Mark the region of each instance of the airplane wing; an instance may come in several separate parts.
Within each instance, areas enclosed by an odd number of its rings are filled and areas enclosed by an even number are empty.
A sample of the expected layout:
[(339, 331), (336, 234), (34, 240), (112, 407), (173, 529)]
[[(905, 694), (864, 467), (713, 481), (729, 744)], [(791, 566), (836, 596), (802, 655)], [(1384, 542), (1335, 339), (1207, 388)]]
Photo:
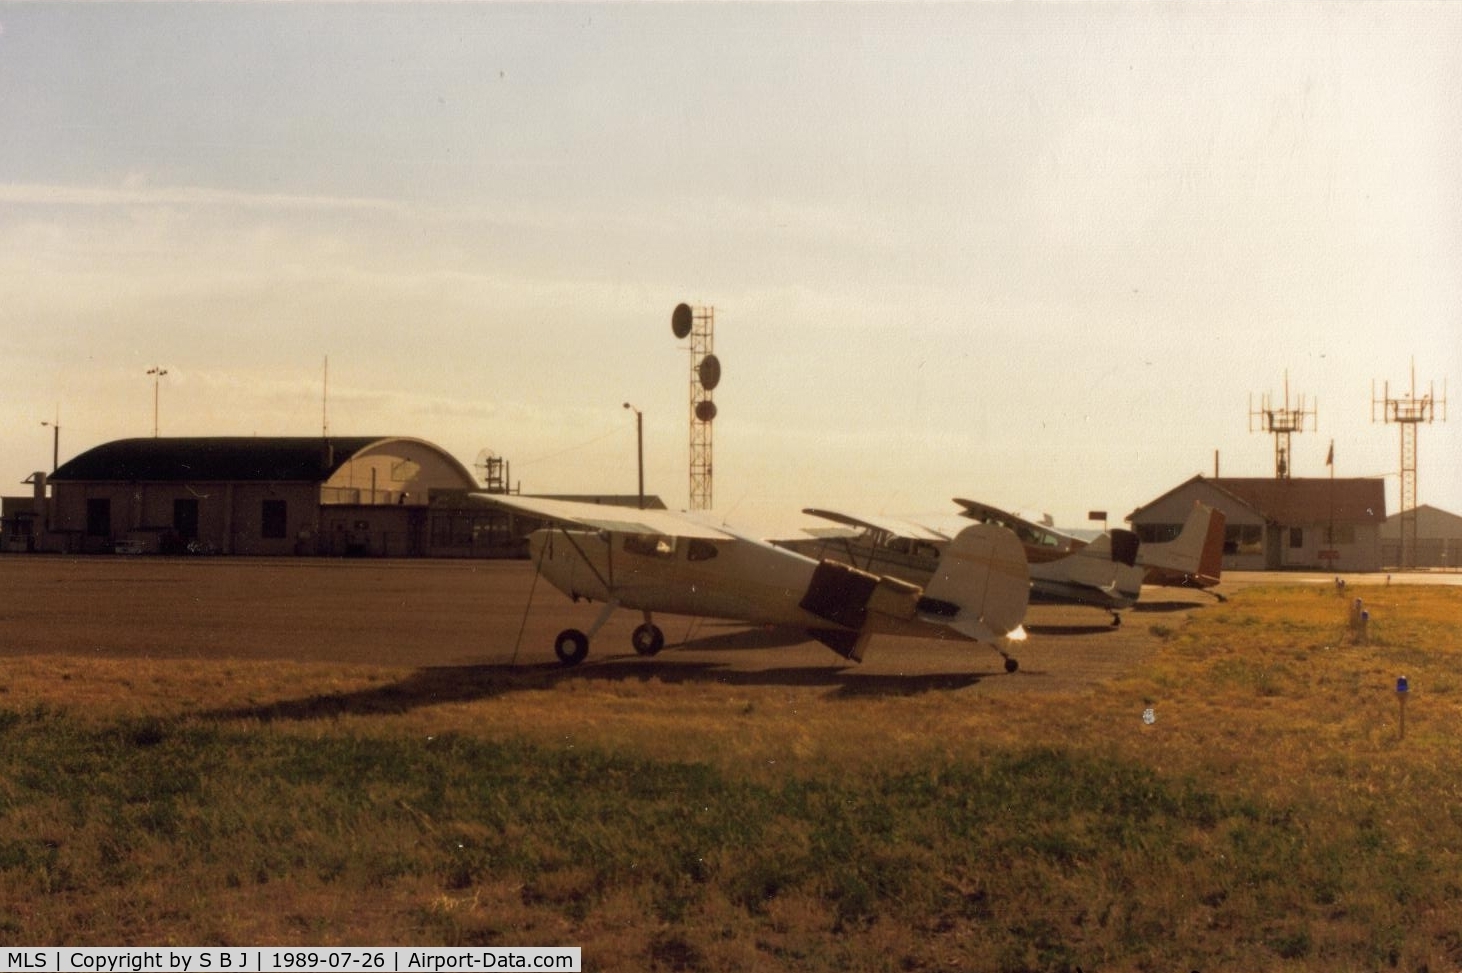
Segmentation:
[(1043, 517), (1040, 522), (1015, 512), (1008, 511), (977, 501), (954, 497), (954, 502), (962, 508), (961, 516), (980, 522), (1006, 527), (1014, 532), (1028, 546), (1050, 548), (1054, 550), (1072, 551), (1083, 546), (1088, 542), (1052, 527), (1049, 516)]
[(472, 493), (471, 498), (489, 505), (558, 524), (617, 533), (657, 535), (714, 540), (726, 540), (738, 536), (718, 528), (690, 515), (662, 510), (645, 510), (629, 507), (502, 494)]
[(880, 531), (895, 537), (902, 537), (934, 543), (948, 541), (953, 536), (913, 522), (900, 519), (878, 516), (856, 515), (816, 508), (804, 508), (803, 513), (818, 517), (847, 526)]

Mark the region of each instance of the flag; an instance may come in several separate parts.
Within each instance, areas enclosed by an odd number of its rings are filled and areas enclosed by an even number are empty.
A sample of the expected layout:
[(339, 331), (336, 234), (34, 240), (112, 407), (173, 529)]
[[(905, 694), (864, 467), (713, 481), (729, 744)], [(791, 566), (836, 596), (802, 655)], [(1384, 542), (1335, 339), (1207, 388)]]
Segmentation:
[(1331, 440), (1325, 466), (1333, 468), (1334, 458), (1334, 449), (1333, 440)]

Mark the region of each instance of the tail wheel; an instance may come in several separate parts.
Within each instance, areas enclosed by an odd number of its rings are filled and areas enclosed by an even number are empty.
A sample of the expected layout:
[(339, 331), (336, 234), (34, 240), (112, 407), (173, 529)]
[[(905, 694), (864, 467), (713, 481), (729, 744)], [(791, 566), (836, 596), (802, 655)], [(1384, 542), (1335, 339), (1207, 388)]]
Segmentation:
[(1019, 666), (1018, 660), (1008, 657), (1004, 661), (1004, 668), (1007, 673), (1014, 673), (1018, 670)]
[(656, 625), (646, 623), (637, 627), (632, 634), (632, 645), (637, 654), (644, 656), (653, 656), (657, 654), (663, 649), (665, 641), (663, 633)]
[(589, 642), (587, 635), (577, 629), (568, 629), (561, 632), (557, 637), (554, 648), (558, 658), (564, 666), (573, 666), (581, 663), (588, 654)]

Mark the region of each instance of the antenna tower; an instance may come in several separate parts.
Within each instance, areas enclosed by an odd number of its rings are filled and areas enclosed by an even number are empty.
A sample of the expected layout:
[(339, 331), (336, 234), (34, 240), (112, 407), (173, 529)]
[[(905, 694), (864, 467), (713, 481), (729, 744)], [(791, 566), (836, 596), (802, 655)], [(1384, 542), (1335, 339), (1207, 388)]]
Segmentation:
[(1376, 397), (1374, 381), (1372, 392), (1372, 422), (1377, 421), (1377, 410), (1381, 411), (1385, 424), (1395, 423), (1401, 427), (1401, 463), (1400, 476), (1401, 522), (1400, 567), (1413, 569), (1416, 565), (1417, 447), (1417, 426), (1434, 421), (1437, 405), (1441, 406), (1443, 422), (1446, 417), (1446, 379), (1441, 399), (1436, 398), (1433, 384), (1429, 383), (1427, 395), (1417, 398), (1414, 359), (1411, 366), (1411, 390), (1401, 397), (1391, 397), (1388, 382), (1383, 384), (1382, 396)]
[(479, 450), (474, 465), (486, 491), (492, 494), (511, 494), (515, 492), (511, 487), (510, 464), (503, 458), (496, 455), (492, 450), (486, 448)]
[(1251, 393), (1249, 407), (1250, 433), (1257, 428), (1275, 436), (1275, 479), (1290, 479), (1292, 470), (1291, 437), (1293, 433), (1304, 431), (1306, 418), (1311, 419), (1311, 429), (1315, 430), (1316, 410), (1314, 402), (1307, 410), (1305, 397), (1301, 394), (1296, 405), (1291, 407), (1289, 397), (1288, 375), (1286, 370), (1284, 401), (1283, 407), (1276, 408), (1269, 394), (1264, 392), (1259, 410), (1254, 409)]
[(706, 307), (693, 308), (683, 303), (676, 306), (672, 315), (672, 330), (676, 338), (690, 340), (689, 401), (689, 505), (691, 510), (710, 510), (713, 504), (712, 475), (712, 423), (718, 412), (711, 394), (721, 379), (721, 366), (714, 352), (714, 308)]
[(328, 354), (324, 359), (322, 389), (322, 438), (328, 441), (329, 437), (328, 412)]

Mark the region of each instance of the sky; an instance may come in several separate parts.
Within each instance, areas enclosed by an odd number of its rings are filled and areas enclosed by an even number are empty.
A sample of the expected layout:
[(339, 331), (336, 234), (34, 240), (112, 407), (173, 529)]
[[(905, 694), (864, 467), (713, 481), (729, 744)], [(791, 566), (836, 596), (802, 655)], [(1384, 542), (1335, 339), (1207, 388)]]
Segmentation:
[(821, 505), (890, 515), (950, 511), (955, 495), (1042, 513), (1073, 527), (1105, 509), (1114, 523), (1195, 475), (1273, 476), (1274, 441), (1253, 417), (1267, 398), (1310, 414), (1293, 441), (1293, 476), (1337, 476), (1386, 477), (1388, 512), (1399, 509), (1400, 428), (1377, 421), (1376, 399), (1454, 388), (1453, 415), (1419, 428), (1418, 501), (1462, 514), (1462, 5), (1448, 2), (1013, 3), (282, 4), (278, 3), (0, 3), (0, 493), (26, 496), (29, 473), (50, 468), (58, 421), (60, 461), (112, 439), (145, 436), (159, 435), (387, 435), (428, 439), (471, 467), (486, 450), (505, 460), (524, 493), (634, 493), (637, 483), (634, 408), (643, 412), (646, 488), (675, 508), (688, 504), (690, 350), (669, 329), (677, 303), (715, 309), (714, 349), (723, 366), (713, 436), (714, 504), (722, 512)]

